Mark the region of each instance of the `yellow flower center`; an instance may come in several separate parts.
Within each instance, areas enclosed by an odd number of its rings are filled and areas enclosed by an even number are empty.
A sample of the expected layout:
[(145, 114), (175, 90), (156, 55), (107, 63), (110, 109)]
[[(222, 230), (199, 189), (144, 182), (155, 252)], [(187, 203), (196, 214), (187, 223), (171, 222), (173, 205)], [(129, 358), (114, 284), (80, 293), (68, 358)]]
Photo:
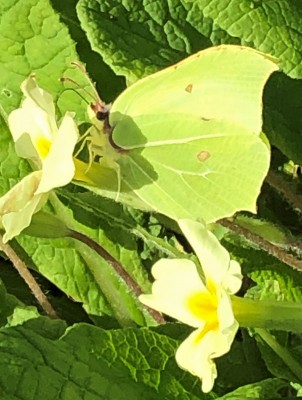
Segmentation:
[(213, 330), (217, 330), (219, 327), (219, 322), (217, 313), (218, 303), (218, 298), (216, 289), (216, 285), (210, 281), (207, 281), (207, 291), (197, 292), (191, 295), (187, 300), (187, 304), (190, 311), (193, 315), (201, 320), (206, 323), (206, 324), (201, 334), (204, 336), (208, 331)]
[(47, 139), (44, 137), (39, 137), (36, 142), (36, 149), (41, 159), (43, 159), (48, 155), (52, 142)]

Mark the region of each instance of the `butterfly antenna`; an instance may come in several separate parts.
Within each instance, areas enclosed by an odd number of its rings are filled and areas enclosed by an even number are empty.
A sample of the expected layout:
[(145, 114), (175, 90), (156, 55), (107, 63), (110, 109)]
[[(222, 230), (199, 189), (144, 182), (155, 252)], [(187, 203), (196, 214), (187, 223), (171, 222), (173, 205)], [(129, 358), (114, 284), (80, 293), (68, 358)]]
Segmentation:
[(82, 98), (85, 103), (90, 104), (85, 97), (76, 90), (72, 88), (64, 88), (60, 94), (59, 97), (63, 95), (64, 92), (68, 91), (72, 91), (76, 93), (76, 94)]
[(71, 83), (79, 89), (83, 91), (87, 96), (93, 100), (90, 104), (86, 99), (77, 92), (86, 102), (90, 107), (95, 114), (98, 120), (103, 120), (108, 119), (108, 115), (110, 107), (110, 104), (106, 105), (101, 99), (96, 89), (95, 84), (91, 80), (84, 66), (80, 62), (75, 61), (75, 62), (70, 63), (79, 69), (84, 75), (92, 90), (92, 93), (84, 87), (80, 85), (72, 79), (68, 77), (60, 77), (61, 82), (67, 82)]
[[(71, 83), (77, 87), (79, 89), (85, 92), (88, 96), (94, 100), (95, 100), (95, 97), (86, 89), (80, 85), (75, 81), (72, 79), (68, 77), (61, 77), (60, 80), (62, 82), (67, 82)], [(78, 92), (76, 92), (79, 96), (83, 98), (88, 105), (90, 103)], [(71, 90), (75, 91), (75, 89), (71, 88), (67, 88), (64, 90)]]
[(104, 103), (100, 97), (96, 89), (96, 87), (95, 85), (90, 78), (84, 66), (80, 63), (76, 61), (72, 62), (71, 63), (71, 64), (77, 67), (85, 76), (87, 80), (87, 81), (92, 89), (94, 94), (94, 96), (90, 95), (95, 101), (97, 103), (104, 104)]

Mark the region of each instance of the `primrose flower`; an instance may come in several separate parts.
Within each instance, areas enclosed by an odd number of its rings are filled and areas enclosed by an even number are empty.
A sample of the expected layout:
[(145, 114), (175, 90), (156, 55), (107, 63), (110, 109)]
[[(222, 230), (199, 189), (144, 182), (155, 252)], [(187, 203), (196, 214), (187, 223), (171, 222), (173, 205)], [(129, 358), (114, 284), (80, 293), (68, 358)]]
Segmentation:
[(19, 233), (30, 224), (32, 215), (40, 210), (47, 200), (47, 195), (52, 189), (66, 185), (71, 181), (75, 173), (75, 167), (73, 159), (73, 152), (78, 139), (78, 130), (71, 113), (67, 112), (58, 127), (55, 116), (55, 106), (51, 95), (37, 86), (35, 79), (31, 76), (22, 83), (21, 89), (25, 97), (20, 108), (12, 111), (8, 118), (8, 124), (15, 143), (15, 148), (18, 155), (29, 160), (32, 166), (36, 171), (27, 176), (0, 199), (0, 226), (5, 229), (4, 241), (8, 241)]
[(200, 262), (205, 278), (205, 282), (201, 279), (196, 266), (193, 261), (186, 259), (161, 259), (152, 267), (152, 273), (155, 279), (152, 289), (152, 294), (139, 296), (140, 301), (150, 307), (166, 314), (184, 323), (196, 328), (180, 346), (176, 353), (176, 361), (180, 367), (199, 377), (202, 381), (202, 391), (207, 392), (212, 390), (217, 373), (216, 366), (213, 359), (223, 355), (229, 351), (239, 325), (234, 316), (230, 296), (240, 289), (242, 277), (239, 264), (230, 258), (229, 254), (214, 235), (206, 229), (203, 224), (189, 220), (180, 220), (179, 225), (193, 248)]

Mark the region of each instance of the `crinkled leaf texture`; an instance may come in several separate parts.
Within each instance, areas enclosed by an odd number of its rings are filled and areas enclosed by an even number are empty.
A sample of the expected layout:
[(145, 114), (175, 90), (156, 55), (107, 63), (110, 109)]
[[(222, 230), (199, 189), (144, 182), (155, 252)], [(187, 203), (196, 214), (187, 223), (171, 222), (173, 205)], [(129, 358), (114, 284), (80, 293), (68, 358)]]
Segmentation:
[(256, 399), (262, 400), (283, 398), (278, 392), (283, 388), (287, 386), (285, 382), (282, 379), (272, 378), (255, 383), (243, 386), (221, 397), (217, 398), (217, 400), (258, 400)]
[(83, 120), (86, 113), (86, 103), (75, 93), (71, 91), (64, 91), (64, 86), (60, 81), (60, 77), (71, 75), (80, 85), (87, 86), (85, 78), (81, 72), (76, 70), (70, 63), (78, 59), (74, 43), (70, 36), (67, 28), (60, 20), (59, 16), (53, 9), (48, 0), (0, 0), (0, 69), (2, 93), (1, 100), (2, 109), (1, 114), (7, 114), (20, 104), (20, 83), (32, 73), (36, 73), (39, 85), (53, 94), (59, 102), (59, 108), (63, 115), (67, 111), (77, 111), (77, 118)]
[(300, 20), (302, 12), (301, 3), (288, 0), (262, 1), (252, 2), (248, 0), (234, 0), (230, 1), (212, 0), (155, 0), (151, 2), (137, 2), (133, 0), (124, 1), (120, 0), (109, 0), (105, 3), (100, 0), (79, 0), (77, 8), (78, 16), (92, 46), (95, 51), (99, 52), (116, 73), (124, 75), (131, 81), (142, 77), (179, 60), (192, 53), (203, 48), (221, 44), (240, 44), (248, 46), (272, 55), (280, 60), (281, 69), (294, 78), (301, 78), (302, 74), (301, 62), (302, 56), (302, 32)]
[(183, 0), (182, 4), (194, 4), (195, 8), (195, 13), (201, 12), (204, 17), (210, 19), (218, 27), (224, 31), (230, 36), (240, 38), (241, 43), (248, 45), (276, 57), (280, 60), (281, 68), (289, 75), (295, 78), (301, 78), (302, 74), (301, 62), (302, 54), (302, 48), (301, 44), (302, 34), (302, 30), (300, 21), (302, 10), (300, 2), (294, 2), (287, 0), (277, 0), (269, 2), (262, 0), (254, 2), (247, 0), (234, 0), (230, 1), (210, 0), (202, 0), (192, 1)]
[[(0, 327), (6, 327), (13, 326), (21, 324), (30, 319), (39, 317), (38, 311), (35, 307), (26, 305), (23, 303), (13, 295), (9, 294), (6, 289), (1, 279), (0, 282)], [(3, 266), (1, 263), (1, 269)]]
[(196, 400), (203, 397), (198, 397), (186, 389), (186, 386), (192, 387), (192, 378), (179, 373), (174, 361), (174, 354), (176, 341), (167, 337), (145, 329), (135, 329), (108, 331), (84, 324), (80, 324), (70, 328), (63, 334), (64, 324), (60, 321), (50, 321), (44, 317), (27, 322), (22, 326), (10, 328), (1, 328), (0, 333), (0, 394), (2, 399), (36, 400), (81, 399), (98, 400), (102, 399), (115, 400), (128, 398), (132, 400), (139, 399), (155, 400), (180, 398), (186, 400)]

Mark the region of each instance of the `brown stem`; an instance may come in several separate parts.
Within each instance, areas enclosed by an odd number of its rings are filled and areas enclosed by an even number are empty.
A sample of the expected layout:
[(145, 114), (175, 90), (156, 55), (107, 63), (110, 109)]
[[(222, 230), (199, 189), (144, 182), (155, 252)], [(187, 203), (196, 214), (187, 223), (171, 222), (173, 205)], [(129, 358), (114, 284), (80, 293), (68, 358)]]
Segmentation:
[(289, 183), (284, 179), (283, 179), (282, 175), (277, 173), (273, 171), (270, 171), (266, 177), (266, 181), (271, 187), (285, 198), (292, 208), (300, 213), (302, 213), (302, 196), (298, 194), (294, 193), (294, 192), (291, 187), (290, 183)]
[[(87, 236), (77, 231), (70, 230), (69, 236), (74, 239), (78, 240), (84, 243), (96, 252), (112, 266), (117, 274), (121, 277), (127, 286), (128, 286), (137, 298), (139, 295), (143, 294), (142, 289), (138, 285), (119, 262), (112, 256), (99, 244)], [(144, 305), (143, 306), (157, 323), (162, 324), (166, 322), (160, 313)]]
[(224, 219), (219, 221), (219, 224), (246, 238), (247, 239), (252, 242), (260, 248), (276, 258), (282, 262), (297, 270), (302, 271), (302, 260), (297, 259), (292, 255), (283, 250), (264, 239), (260, 236), (237, 224), (226, 219)]
[(35, 279), (30, 272), (26, 265), (9, 244), (3, 243), (3, 237), (0, 233), (0, 248), (6, 255), (8, 257), (19, 274), (26, 283), (30, 289), (39, 304), (44, 311), (49, 317), (54, 318), (58, 318), (56, 313), (52, 306), (43, 292)]

